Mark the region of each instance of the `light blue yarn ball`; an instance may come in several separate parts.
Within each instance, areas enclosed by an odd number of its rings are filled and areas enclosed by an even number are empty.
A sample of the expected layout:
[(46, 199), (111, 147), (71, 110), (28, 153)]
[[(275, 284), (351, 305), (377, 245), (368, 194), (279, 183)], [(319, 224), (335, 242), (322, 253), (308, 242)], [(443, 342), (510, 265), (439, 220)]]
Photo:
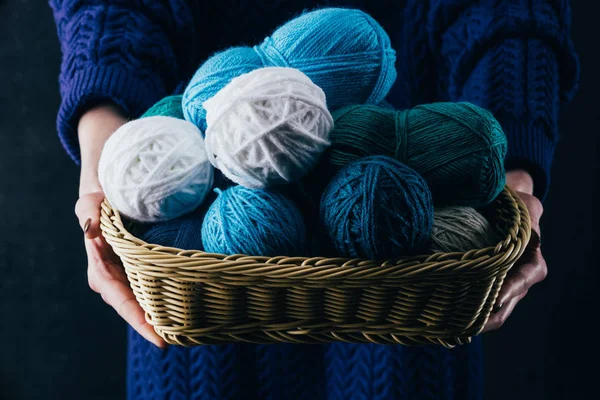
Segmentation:
[(232, 47), (214, 55), (201, 65), (194, 75), (183, 93), (182, 104), (185, 119), (195, 124), (203, 133), (206, 129), (206, 111), (203, 106), (204, 102), (212, 97), (220, 90), (224, 87), (234, 78), (262, 67), (261, 61), (257, 53), (251, 47)]
[(218, 196), (206, 213), (202, 227), (202, 241), (206, 252), (225, 254), (243, 254), (261, 256), (294, 255), (301, 255), (304, 249), (306, 237), (306, 230), (302, 215), (293, 202), (278, 192), (251, 189), (240, 186), (236, 186), (223, 191), (216, 189)]
[(184, 114), (186, 119), (196, 124), (202, 131), (206, 131), (206, 112), (202, 105), (235, 77), (261, 67), (275, 66), (296, 68), (304, 73), (325, 92), (329, 109), (334, 110), (350, 104), (378, 104), (385, 98), (396, 79), (395, 61), (396, 56), (388, 36), (381, 26), (369, 15), (358, 9), (326, 8), (303, 14), (280, 27), (260, 44), (253, 47), (235, 47), (213, 55), (197, 71), (184, 92), (183, 99)]

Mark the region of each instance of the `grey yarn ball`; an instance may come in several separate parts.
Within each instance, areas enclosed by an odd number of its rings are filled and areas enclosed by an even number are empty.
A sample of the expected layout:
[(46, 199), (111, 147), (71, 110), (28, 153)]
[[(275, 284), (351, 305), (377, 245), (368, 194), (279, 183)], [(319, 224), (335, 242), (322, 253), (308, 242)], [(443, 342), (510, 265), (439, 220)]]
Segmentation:
[(434, 252), (464, 252), (475, 249), (479, 249), (496, 245), (499, 240), (499, 235), (489, 223), (487, 219), (473, 208), (469, 207), (447, 207), (434, 209), (434, 220), (432, 229), (430, 249)]

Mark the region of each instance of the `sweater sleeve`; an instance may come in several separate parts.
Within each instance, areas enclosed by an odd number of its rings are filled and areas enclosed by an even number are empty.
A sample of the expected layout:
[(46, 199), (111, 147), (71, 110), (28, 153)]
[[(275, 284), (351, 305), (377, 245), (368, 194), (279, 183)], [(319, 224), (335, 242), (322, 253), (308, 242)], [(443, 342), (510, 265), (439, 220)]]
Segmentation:
[(174, 89), (180, 73), (176, 55), (176, 47), (193, 28), (193, 19), (183, 0), (86, 0), (50, 0), (53, 11), (63, 55), (59, 80), (62, 99), (57, 116), (57, 128), (62, 144), (75, 162), (80, 163), (80, 154), (77, 133), (78, 120), (84, 111), (95, 103), (110, 100), (119, 105), (131, 117), (136, 117), (158, 100)]
[(534, 180), (534, 194), (539, 198), (545, 198), (549, 185), (551, 163), (558, 138), (558, 117), (561, 106), (570, 101), (576, 90), (579, 76), (579, 64), (570, 37), (570, 8), (568, 0), (432, 0), (432, 5), (428, 19), (430, 43), (439, 58), (441, 95), (452, 101), (470, 101), (490, 110), (500, 122), (508, 138), (507, 169), (524, 168), (530, 172)]

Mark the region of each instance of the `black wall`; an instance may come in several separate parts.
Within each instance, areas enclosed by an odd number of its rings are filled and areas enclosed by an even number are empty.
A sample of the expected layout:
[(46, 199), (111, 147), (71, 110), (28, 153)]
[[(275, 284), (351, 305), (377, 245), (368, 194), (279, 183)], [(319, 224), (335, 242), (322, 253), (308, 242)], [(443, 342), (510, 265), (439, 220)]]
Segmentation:
[[(86, 264), (81, 233), (72, 210), (77, 197), (78, 170), (61, 148), (55, 131), (55, 114), (59, 104), (57, 77), (59, 72), (60, 54), (51, 12), (45, 0), (0, 1), (0, 399), (124, 399), (125, 356), (125, 324), (87, 287)], [(562, 139), (555, 159), (551, 192), (546, 202), (543, 223), (543, 249), (549, 265), (549, 279), (533, 289), (501, 330), (486, 335), (486, 399), (584, 399), (594, 386), (593, 367), (598, 359), (595, 341), (596, 310), (594, 301), (599, 277), (592, 256), (593, 245), (599, 246), (595, 228), (596, 158), (600, 112), (597, 108), (599, 62), (596, 53), (599, 28), (593, 2), (573, 1), (573, 37), (582, 62), (581, 90), (561, 120)]]

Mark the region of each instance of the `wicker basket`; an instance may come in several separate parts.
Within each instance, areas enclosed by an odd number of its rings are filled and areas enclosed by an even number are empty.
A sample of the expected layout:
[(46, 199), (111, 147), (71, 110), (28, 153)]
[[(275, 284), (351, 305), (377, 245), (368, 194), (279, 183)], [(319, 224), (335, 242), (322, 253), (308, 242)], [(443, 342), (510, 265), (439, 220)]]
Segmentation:
[(118, 213), (105, 200), (101, 212), (101, 227), (106, 240), (121, 259), (137, 300), (145, 311), (147, 320), (168, 343), (189, 346), (243, 341), (259, 343), (291, 342), (296, 343), (320, 343), (336, 341), (394, 344), (410, 344), (435, 343), (449, 347), (468, 342), (481, 331), (489, 316), (506, 273), (522, 253), (530, 237), (530, 220), (527, 208), (515, 193), (507, 186), (489, 209), (493, 216), (493, 222), (506, 238), (494, 247), (475, 249), (465, 253), (439, 253), (383, 262), (345, 258), (260, 257), (237, 255), (228, 256), (197, 251), (186, 251), (146, 243), (129, 233)]

